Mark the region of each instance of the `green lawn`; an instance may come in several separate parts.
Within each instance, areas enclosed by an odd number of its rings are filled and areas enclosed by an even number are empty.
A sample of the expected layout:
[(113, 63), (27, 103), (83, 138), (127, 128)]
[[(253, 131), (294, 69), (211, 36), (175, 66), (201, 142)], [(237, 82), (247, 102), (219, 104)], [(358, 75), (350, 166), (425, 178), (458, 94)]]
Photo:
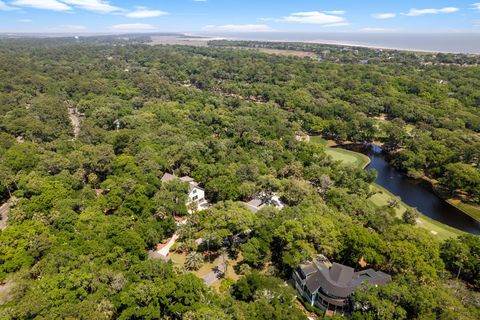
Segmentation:
[(313, 142), (318, 143), (325, 146), (327, 144), (327, 140), (324, 139), (320, 136), (310, 136), (310, 141)]
[[(207, 258), (204, 263), (200, 269), (196, 271), (191, 272), (200, 278), (203, 278), (213, 271), (213, 269), (221, 265), (221, 259), (222, 258), (218, 257), (210, 262)], [(234, 268), (243, 258), (240, 254), (236, 260), (227, 259), (231, 262), (230, 263), (227, 268), (227, 277), (234, 280), (238, 280), (240, 276), (236, 273)], [(181, 254), (174, 252), (170, 253), (170, 258), (173, 263), (180, 266), (184, 265), (186, 258), (186, 253)], [(221, 283), (220, 279), (213, 284), (213, 285), (218, 287)]]
[[(432, 219), (420, 213), (420, 217), (417, 221), (417, 226), (427, 229), (431, 233), (439, 238), (439, 239), (444, 240), (451, 237), (455, 237), (464, 233), (460, 230), (456, 229)], [(357, 166), (364, 169), (370, 162), (369, 157), (360, 153), (339, 148), (326, 148), (326, 153), (331, 156), (334, 160), (341, 161), (349, 165)], [(374, 183), (371, 187), (374, 191), (378, 191), (376, 194), (369, 198), (372, 204), (378, 207), (381, 207), (387, 205), (390, 199), (396, 196), (379, 185)], [(398, 217), (401, 218), (402, 214), (410, 207), (401, 200), (400, 206), (396, 211)], [(325, 145), (326, 145), (326, 141), (320, 137), (311, 137), (311, 141)]]
[(450, 199), (447, 202), (456, 207), (470, 216), (478, 221), (480, 221), (480, 206), (466, 203), (459, 200)]
[[(451, 237), (455, 237), (464, 233), (460, 230), (456, 229), (432, 219), (427, 216), (421, 214), (417, 221), (417, 225), (428, 230), (432, 234), (437, 236), (439, 239), (444, 240)], [(374, 183), (371, 187), (373, 191), (377, 191), (377, 193), (368, 199), (376, 206), (381, 207), (387, 205), (390, 199), (395, 196), (390, 192), (386, 189), (379, 185)], [(410, 207), (402, 201), (400, 203), (400, 207), (396, 209), (397, 217), (401, 218), (403, 213)]]
[(335, 161), (341, 161), (348, 165), (355, 166), (362, 168), (365, 168), (370, 162), (369, 157), (360, 153), (355, 152), (339, 148), (327, 148), (325, 152), (332, 157)]

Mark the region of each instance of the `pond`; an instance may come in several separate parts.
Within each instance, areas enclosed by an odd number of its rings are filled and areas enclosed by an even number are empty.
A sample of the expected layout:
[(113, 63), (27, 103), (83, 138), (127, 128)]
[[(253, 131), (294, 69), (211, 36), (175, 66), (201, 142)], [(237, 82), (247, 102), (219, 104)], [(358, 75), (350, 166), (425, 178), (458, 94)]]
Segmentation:
[(403, 202), (417, 209), (425, 215), (437, 221), (472, 234), (480, 234), (480, 222), (470, 217), (435, 194), (429, 184), (421, 180), (413, 179), (409, 178), (391, 166), (381, 148), (373, 146), (355, 146), (347, 148), (364, 153), (370, 157), (371, 162), (366, 169), (374, 169), (378, 172), (378, 176), (375, 182), (401, 198)]

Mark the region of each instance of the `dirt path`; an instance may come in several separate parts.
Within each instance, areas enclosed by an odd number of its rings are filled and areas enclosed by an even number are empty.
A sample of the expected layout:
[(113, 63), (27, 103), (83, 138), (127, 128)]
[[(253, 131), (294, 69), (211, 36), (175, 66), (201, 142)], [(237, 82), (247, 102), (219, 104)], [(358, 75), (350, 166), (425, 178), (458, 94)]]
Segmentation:
[(8, 214), (10, 207), (8, 202), (7, 202), (0, 206), (0, 230), (2, 230), (6, 228), (8, 224), (7, 223), (8, 218)]
[(13, 282), (8, 280), (6, 282), (2, 284), (0, 282), (0, 306), (4, 304), (10, 300), (10, 294), (11, 290), (13, 287)]
[(75, 140), (78, 136), (80, 132), (80, 127), (82, 114), (80, 113), (76, 107), (69, 107), (68, 110), (69, 117), (72, 123), (72, 124), (74, 131), (74, 138)]

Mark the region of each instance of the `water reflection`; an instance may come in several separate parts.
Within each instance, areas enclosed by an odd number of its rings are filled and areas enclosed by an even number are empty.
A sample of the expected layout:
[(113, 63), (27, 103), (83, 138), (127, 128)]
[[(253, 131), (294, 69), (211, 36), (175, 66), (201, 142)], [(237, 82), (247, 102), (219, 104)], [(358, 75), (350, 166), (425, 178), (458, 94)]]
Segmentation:
[(480, 234), (480, 223), (453, 206), (449, 204), (434, 193), (429, 185), (422, 181), (409, 178), (392, 167), (385, 158), (385, 155), (379, 147), (373, 145), (368, 147), (362, 146), (350, 147), (367, 155), (371, 158), (371, 162), (367, 169), (374, 169), (379, 173), (375, 182), (399, 197), (407, 204), (412, 207), (417, 208), (420, 212), (433, 219), (466, 232), (476, 234)]

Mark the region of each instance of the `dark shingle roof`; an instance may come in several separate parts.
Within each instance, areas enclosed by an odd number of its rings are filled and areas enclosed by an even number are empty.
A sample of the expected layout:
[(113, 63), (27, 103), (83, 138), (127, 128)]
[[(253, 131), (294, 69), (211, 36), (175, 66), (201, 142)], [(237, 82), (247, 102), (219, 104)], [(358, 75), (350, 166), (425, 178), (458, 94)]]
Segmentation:
[(329, 276), (331, 280), (339, 284), (347, 284), (352, 278), (354, 274), (354, 269), (350, 267), (336, 263), (334, 263), (329, 271)]
[(318, 262), (314, 262), (308, 265), (304, 265), (300, 266), (300, 270), (306, 278), (306, 285), (311, 294), (312, 293), (320, 289), (325, 293), (332, 296), (341, 297), (347, 297), (351, 295), (356, 288), (364, 282), (368, 282), (374, 285), (383, 285), (391, 281), (391, 277), (385, 273), (371, 269), (355, 272), (353, 268), (343, 265), (337, 263), (333, 263), (332, 267), (328, 268), (325, 264)]

